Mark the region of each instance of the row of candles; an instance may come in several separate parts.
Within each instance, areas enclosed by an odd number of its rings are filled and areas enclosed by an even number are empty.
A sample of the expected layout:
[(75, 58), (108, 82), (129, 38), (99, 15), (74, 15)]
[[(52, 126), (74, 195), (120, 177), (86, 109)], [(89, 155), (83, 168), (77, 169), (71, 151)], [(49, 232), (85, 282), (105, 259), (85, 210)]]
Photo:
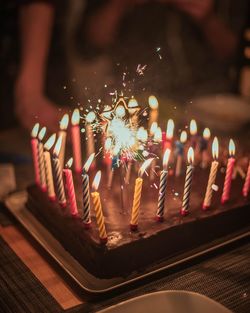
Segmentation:
[[(68, 161), (64, 170), (61, 165), (64, 159), (64, 155), (66, 136), (62, 127), (56, 142), (56, 136), (54, 133), (43, 146), (42, 142), (46, 132), (45, 126), (39, 132), (39, 123), (33, 127), (31, 143), (33, 154), (36, 181), (43, 192), (48, 192), (48, 196), (51, 201), (56, 201), (56, 195), (54, 185), (54, 180), (56, 186), (58, 202), (62, 207), (66, 207), (67, 204), (64, 186), (66, 188), (71, 215), (74, 216), (78, 214), (73, 178), (71, 169), (73, 158)], [(98, 189), (101, 177), (101, 171), (97, 172), (92, 185), (93, 191), (89, 193), (89, 180), (88, 171), (94, 160), (95, 153), (93, 152), (87, 160), (84, 166), (80, 166), (81, 160), (77, 151), (81, 151), (80, 140), (76, 140), (80, 137), (80, 130), (75, 127), (77, 124), (72, 123), (72, 138), (74, 161), (78, 160), (77, 168), (75, 165), (75, 170), (82, 173), (83, 205), (83, 209), (82, 220), (87, 229), (91, 225), (90, 210), (90, 195), (91, 195), (96, 215), (100, 238), (102, 242), (106, 242), (107, 238), (100, 196)], [(155, 158), (148, 158), (140, 167), (135, 184), (130, 226), (131, 230), (136, 230), (138, 226), (143, 179), (143, 174), (152, 163)], [(156, 215), (157, 221), (162, 221), (164, 217), (164, 213), (168, 172), (168, 164), (171, 153), (171, 149), (166, 147), (163, 157), (163, 168), (160, 176), (158, 205)], [(189, 213), (189, 205), (194, 167), (194, 148), (190, 147), (187, 154), (188, 161), (185, 179), (182, 206), (180, 212), (183, 217)], [(211, 165), (203, 206), (204, 210), (208, 209), (211, 205), (213, 189), (219, 164), (218, 159), (218, 153), (219, 147), (218, 140), (215, 136), (212, 146), (213, 157), (214, 159)], [(222, 204), (229, 200), (233, 171), (235, 163), (235, 147), (234, 142), (230, 139), (229, 146), (229, 155), (221, 200)], [(243, 195), (247, 198), (250, 188), (250, 166), (249, 164), (243, 188)], [(52, 164), (51, 159), (50, 150), (55, 143), (55, 146), (52, 155)], [(76, 114), (75, 110), (72, 117), (73, 122)], [(54, 177), (53, 179), (52, 167), (54, 172)], [(63, 175), (65, 179), (65, 185), (63, 179)]]

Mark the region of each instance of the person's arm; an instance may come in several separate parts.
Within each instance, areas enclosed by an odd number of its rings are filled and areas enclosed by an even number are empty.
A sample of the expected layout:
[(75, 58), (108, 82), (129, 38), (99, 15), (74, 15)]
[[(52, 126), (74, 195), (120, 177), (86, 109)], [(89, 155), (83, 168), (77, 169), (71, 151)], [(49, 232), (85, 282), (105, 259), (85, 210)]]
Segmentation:
[(119, 29), (120, 22), (127, 11), (131, 6), (137, 2), (137, 0), (107, 0), (100, 4), (99, 5), (97, 1), (93, 7), (92, 0), (90, 0), (90, 5), (92, 9), (89, 15), (85, 17), (87, 18), (86, 25), (86, 31), (85, 29), (86, 38), (90, 43), (98, 48), (104, 48), (108, 46), (114, 42), (117, 33)]
[(20, 26), (21, 52), (20, 65), (15, 87), (15, 92), (16, 106), (15, 108), (16, 114), (21, 124), (26, 128), (30, 129), (36, 120), (42, 124), (45, 125), (51, 130), (56, 130), (58, 125), (58, 121), (61, 115), (58, 109), (50, 100), (45, 97), (44, 90), (47, 64), (47, 60), (54, 17), (54, 6), (48, 2), (35, 2), (22, 5), (20, 8)]
[(43, 92), (44, 83), (49, 47), (54, 16), (54, 8), (52, 4), (38, 2), (22, 6), (20, 9), (20, 26), (21, 48), (21, 56), (19, 74), (18, 80), (32, 80), (31, 88), (35, 91), (39, 92)]

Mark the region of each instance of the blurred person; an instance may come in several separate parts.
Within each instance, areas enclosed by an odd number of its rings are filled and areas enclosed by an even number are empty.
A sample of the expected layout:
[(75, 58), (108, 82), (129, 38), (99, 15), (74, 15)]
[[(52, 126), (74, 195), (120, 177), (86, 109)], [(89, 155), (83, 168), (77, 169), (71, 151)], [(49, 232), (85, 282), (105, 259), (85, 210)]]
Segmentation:
[[(61, 52), (69, 51), (66, 55), (67, 60), (60, 66), (64, 67), (71, 63), (71, 77), (77, 77), (78, 97), (83, 93), (83, 86), (88, 86), (92, 80), (92, 92), (96, 94), (98, 86), (102, 80), (104, 87), (108, 81), (111, 88), (119, 89), (124, 88), (126, 92), (134, 94), (145, 90), (161, 94), (180, 101), (184, 101), (198, 94), (206, 94), (232, 90), (232, 82), (229, 65), (233, 64), (237, 50), (239, 34), (244, 24), (244, 10), (247, 6), (246, 1), (242, 1), (240, 5), (228, 0), (217, 2), (210, 0), (100, 0), (75, 0), (70, 2), (69, 6), (74, 6), (84, 1), (85, 9), (83, 14), (77, 14), (80, 19), (75, 27), (71, 27), (76, 34), (70, 33), (70, 43), (62, 47)], [(15, 86), (16, 106), (16, 113), (23, 126), (29, 128), (33, 125), (35, 116), (39, 116), (40, 121), (52, 129), (56, 127), (60, 112), (54, 103), (45, 96), (46, 72), (48, 65), (48, 58), (51, 34), (53, 29), (54, 16), (60, 6), (60, 2), (49, 1), (23, 0), (20, 9), (21, 51), (20, 65)], [(138, 64), (147, 65), (144, 77), (138, 77), (135, 73)], [(105, 62), (98, 67), (98, 60), (104, 56)], [(127, 85), (123, 83), (124, 71), (127, 76)], [(68, 61), (73, 56), (75, 60)], [(92, 63), (94, 67), (88, 66)], [(85, 71), (89, 67), (90, 71)]]

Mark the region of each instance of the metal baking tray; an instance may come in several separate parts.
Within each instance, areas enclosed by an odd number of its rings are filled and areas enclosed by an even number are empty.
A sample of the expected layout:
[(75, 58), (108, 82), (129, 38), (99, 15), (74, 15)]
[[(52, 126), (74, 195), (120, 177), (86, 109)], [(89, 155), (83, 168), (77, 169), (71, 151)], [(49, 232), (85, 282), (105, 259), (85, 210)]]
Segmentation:
[(59, 266), (73, 281), (80, 289), (88, 294), (95, 296), (101, 295), (119, 290), (140, 282), (156, 277), (156, 274), (164, 274), (169, 269), (203, 255), (241, 239), (250, 235), (248, 229), (244, 229), (240, 232), (235, 233), (227, 237), (221, 238), (217, 241), (210, 244), (191, 251), (187, 254), (178, 255), (178, 257), (169, 259), (165, 262), (160, 263), (141, 272), (137, 273), (133, 273), (126, 278), (120, 277), (109, 279), (100, 279), (92, 275), (69, 254), (62, 246), (51, 234), (25, 207), (27, 197), (27, 193), (24, 191), (14, 193), (6, 198), (5, 205), (10, 212), (24, 228), (52, 258)]

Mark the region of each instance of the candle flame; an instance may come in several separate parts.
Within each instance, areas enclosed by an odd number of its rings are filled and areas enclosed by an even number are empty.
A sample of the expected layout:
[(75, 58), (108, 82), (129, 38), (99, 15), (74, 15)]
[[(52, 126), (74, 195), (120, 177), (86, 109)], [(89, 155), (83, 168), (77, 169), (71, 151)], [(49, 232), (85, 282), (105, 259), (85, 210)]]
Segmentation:
[(167, 124), (166, 137), (167, 139), (171, 139), (173, 138), (174, 126), (174, 121), (171, 119), (169, 119)]
[(131, 98), (128, 103), (128, 108), (134, 108), (138, 107), (138, 103), (136, 99), (135, 98)]
[(92, 188), (96, 191), (97, 191), (100, 183), (101, 177), (101, 171), (99, 170), (96, 174), (93, 181), (92, 186)]
[(40, 131), (38, 135), (38, 139), (41, 141), (42, 141), (46, 133), (46, 127), (43, 127)]
[(72, 157), (67, 161), (66, 166), (67, 168), (71, 168), (73, 163), (73, 158)]
[(86, 115), (86, 121), (87, 123), (91, 123), (95, 120), (96, 116), (96, 114), (92, 111), (90, 112)]
[(58, 157), (60, 152), (62, 141), (62, 135), (60, 135), (57, 140), (56, 143), (55, 148), (54, 146), (53, 154)]
[(92, 153), (87, 160), (83, 167), (84, 171), (87, 172), (88, 172), (89, 169), (94, 159), (95, 155), (95, 153)]
[(180, 137), (180, 141), (181, 143), (185, 143), (187, 140), (187, 132), (186, 131), (182, 131)]
[(76, 108), (73, 112), (71, 119), (71, 123), (73, 126), (78, 125), (79, 125), (80, 120), (80, 116), (79, 109)]
[(145, 171), (149, 165), (150, 165), (154, 158), (150, 158), (150, 159), (145, 160), (141, 167), (140, 167), (139, 171), (138, 175), (139, 173), (139, 177), (142, 177)]
[(135, 98), (131, 98), (128, 103), (128, 110), (131, 115), (132, 115), (139, 111), (140, 108), (139, 107), (137, 100)]
[(142, 127), (141, 126), (138, 130), (136, 135), (137, 139), (143, 142), (146, 142), (148, 137), (147, 130)]
[(44, 145), (44, 147), (48, 152), (54, 144), (56, 139), (56, 134), (52, 134), (49, 138)]
[(149, 95), (148, 101), (150, 108), (154, 110), (154, 109), (158, 109), (158, 105), (159, 106), (157, 98), (155, 96), (151, 95), (150, 97)]
[(207, 140), (209, 140), (211, 135), (210, 129), (209, 128), (205, 128), (203, 132), (203, 138)]
[(36, 138), (38, 134), (39, 128), (39, 123), (36, 123), (33, 128), (31, 132), (31, 136), (34, 138)]
[(230, 138), (229, 145), (229, 154), (230, 156), (234, 156), (235, 154), (235, 144), (233, 140), (231, 139)]
[(191, 164), (193, 163), (194, 159), (194, 151), (192, 147), (189, 147), (187, 155), (188, 163)]
[(158, 126), (157, 122), (153, 122), (150, 128), (150, 134), (153, 135), (154, 135), (158, 127)]
[(192, 136), (197, 134), (197, 124), (195, 120), (193, 118), (190, 123), (190, 133)]
[(218, 159), (219, 149), (219, 145), (217, 136), (216, 138), (215, 136), (212, 144), (212, 154), (214, 159)]
[(115, 111), (116, 116), (120, 118), (124, 117), (126, 113), (125, 114), (125, 110), (124, 106), (120, 105), (118, 105)]
[(167, 148), (165, 151), (163, 158), (163, 168), (166, 169), (167, 169), (168, 164), (171, 151), (171, 150)]
[(69, 120), (69, 116), (68, 114), (64, 114), (64, 115), (59, 123), (60, 125), (60, 129), (62, 130), (66, 130), (68, 126)]
[(161, 142), (162, 138), (162, 132), (160, 127), (158, 127), (154, 135), (154, 141), (157, 142)]
[(104, 148), (107, 152), (108, 151), (111, 149), (112, 144), (112, 140), (110, 137), (105, 140)]

